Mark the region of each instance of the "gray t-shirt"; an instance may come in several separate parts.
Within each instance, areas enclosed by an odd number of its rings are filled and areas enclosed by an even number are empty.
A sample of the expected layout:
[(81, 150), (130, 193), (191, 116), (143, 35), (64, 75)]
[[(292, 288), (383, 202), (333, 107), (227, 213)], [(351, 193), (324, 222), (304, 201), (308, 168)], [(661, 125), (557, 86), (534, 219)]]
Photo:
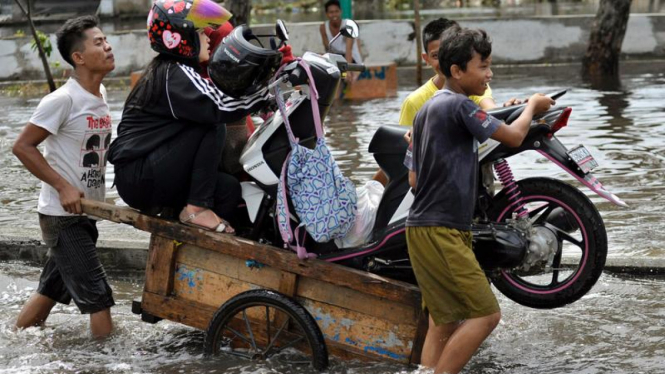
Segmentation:
[(470, 230), (477, 190), (478, 162), (478, 144), (488, 139), (500, 127), (501, 121), (489, 115), (466, 96), (444, 89), (436, 93), (420, 110), (415, 117), (412, 138), (412, 157), (410, 162), (408, 153), (404, 163), (411, 170), (416, 172), (417, 181), (414, 201), (407, 220), (407, 226), (443, 226), (463, 230)]

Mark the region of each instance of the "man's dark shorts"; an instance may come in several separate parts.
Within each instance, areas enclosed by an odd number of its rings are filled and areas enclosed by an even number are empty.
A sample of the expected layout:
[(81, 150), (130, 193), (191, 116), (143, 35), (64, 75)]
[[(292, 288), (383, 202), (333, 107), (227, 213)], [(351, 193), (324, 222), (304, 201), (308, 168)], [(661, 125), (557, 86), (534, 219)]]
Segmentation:
[(69, 304), (72, 299), (83, 314), (92, 314), (109, 308), (115, 305), (105, 272), (97, 253), (96, 244), (98, 233), (95, 221), (83, 216), (50, 216), (39, 214), (39, 218), (43, 239), (49, 249), (47, 262), (42, 272), (37, 292), (60, 303)]

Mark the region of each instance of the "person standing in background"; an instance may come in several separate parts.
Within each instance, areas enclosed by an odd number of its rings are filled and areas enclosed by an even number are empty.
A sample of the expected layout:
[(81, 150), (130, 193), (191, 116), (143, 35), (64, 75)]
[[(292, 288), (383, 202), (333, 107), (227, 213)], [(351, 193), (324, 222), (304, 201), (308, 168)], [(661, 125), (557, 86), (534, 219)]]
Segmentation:
[(342, 12), (339, 0), (330, 0), (325, 3), (325, 12), (328, 20), (320, 25), (320, 30), (324, 51), (339, 54), (345, 56), (347, 62), (354, 63), (363, 63), (359, 40), (348, 38), (342, 36), (336, 40), (330, 45), (330, 41), (339, 33), (342, 23)]

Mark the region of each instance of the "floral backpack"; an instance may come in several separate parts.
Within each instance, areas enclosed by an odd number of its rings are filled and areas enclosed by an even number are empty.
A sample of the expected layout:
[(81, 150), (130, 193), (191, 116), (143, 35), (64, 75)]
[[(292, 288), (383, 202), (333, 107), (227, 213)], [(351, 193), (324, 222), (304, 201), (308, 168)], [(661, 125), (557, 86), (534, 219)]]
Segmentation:
[[(301, 259), (316, 257), (315, 254), (308, 253), (300, 243), (300, 230), (303, 226), (314, 240), (321, 243), (344, 237), (352, 227), (355, 219), (357, 199), (355, 185), (343, 175), (326, 145), (317, 102), (318, 94), (308, 65), (299, 58), (298, 63), (306, 70), (309, 80), (309, 91), (316, 131), (317, 141), (314, 150), (300, 145), (292, 132), (282, 97), (277, 86), (277, 101), (290, 141), (292, 149), (285, 161), (278, 186), (277, 203), (278, 226), (285, 245), (295, 250)], [(291, 227), (291, 216), (288, 202), (287, 193), (290, 197), (295, 211), (300, 223), (294, 232)], [(295, 245), (291, 244), (295, 239)]]

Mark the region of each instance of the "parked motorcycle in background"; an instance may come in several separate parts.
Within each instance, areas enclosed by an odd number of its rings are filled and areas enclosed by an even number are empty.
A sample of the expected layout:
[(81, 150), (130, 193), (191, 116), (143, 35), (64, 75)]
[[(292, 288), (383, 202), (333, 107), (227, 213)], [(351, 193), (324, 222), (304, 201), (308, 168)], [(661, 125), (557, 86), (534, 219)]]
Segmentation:
[[(481, 266), (497, 289), (511, 299), (523, 305), (536, 308), (557, 308), (576, 301), (589, 291), (601, 275), (607, 255), (607, 237), (603, 220), (591, 200), (577, 188), (554, 178), (529, 178), (515, 181), (508, 162), (509, 158), (528, 150), (535, 150), (575, 177), (580, 182), (604, 198), (618, 205), (625, 206), (624, 202), (606, 190), (590, 172), (599, 165), (586, 148), (580, 146), (570, 150), (559, 141), (555, 134), (567, 125), (571, 112), (570, 107), (556, 106), (544, 114), (534, 117), (528, 134), (520, 148), (510, 148), (490, 139), (479, 147), (480, 165), (492, 165), (503, 188), (495, 195), (493, 183), (480, 183), (473, 227), (473, 250)], [(405, 221), (414, 197), (408, 183), (408, 171), (403, 164), (407, 144), (402, 138), (408, 128), (401, 126), (383, 126), (376, 131), (369, 146), (369, 151), (390, 180), (382, 194), (368, 241), (357, 247), (342, 248), (334, 242), (318, 243), (309, 237), (301, 238), (307, 250), (317, 254), (319, 259), (410, 282), (415, 282), (406, 247)], [(276, 111), (250, 138), (239, 160), (252, 181), (242, 183), (242, 194), (247, 207), (248, 225), (237, 230), (240, 236), (279, 247), (283, 246), (277, 225), (275, 210), (277, 187), (284, 162), (291, 148), (281, 112)], [(285, 110), (295, 136), (304, 147), (313, 148), (316, 140), (311, 102), (313, 96), (308, 84), (315, 84), (321, 122), (325, 119), (337, 95), (341, 79), (346, 71), (362, 71), (364, 66), (348, 63), (341, 55), (306, 52), (301, 59), (310, 67), (314, 82), (309, 82), (304, 68), (297, 63), (288, 64), (274, 81), (286, 101)], [(521, 114), (526, 105), (519, 105), (489, 112), (509, 124)], [(358, 25), (348, 19), (341, 27), (341, 36), (358, 38)], [(288, 34), (282, 22), (278, 20), (275, 38), (286, 44)], [(555, 99), (563, 95), (563, 91), (553, 95)], [(292, 216), (293, 223), (298, 224), (298, 217)]]

